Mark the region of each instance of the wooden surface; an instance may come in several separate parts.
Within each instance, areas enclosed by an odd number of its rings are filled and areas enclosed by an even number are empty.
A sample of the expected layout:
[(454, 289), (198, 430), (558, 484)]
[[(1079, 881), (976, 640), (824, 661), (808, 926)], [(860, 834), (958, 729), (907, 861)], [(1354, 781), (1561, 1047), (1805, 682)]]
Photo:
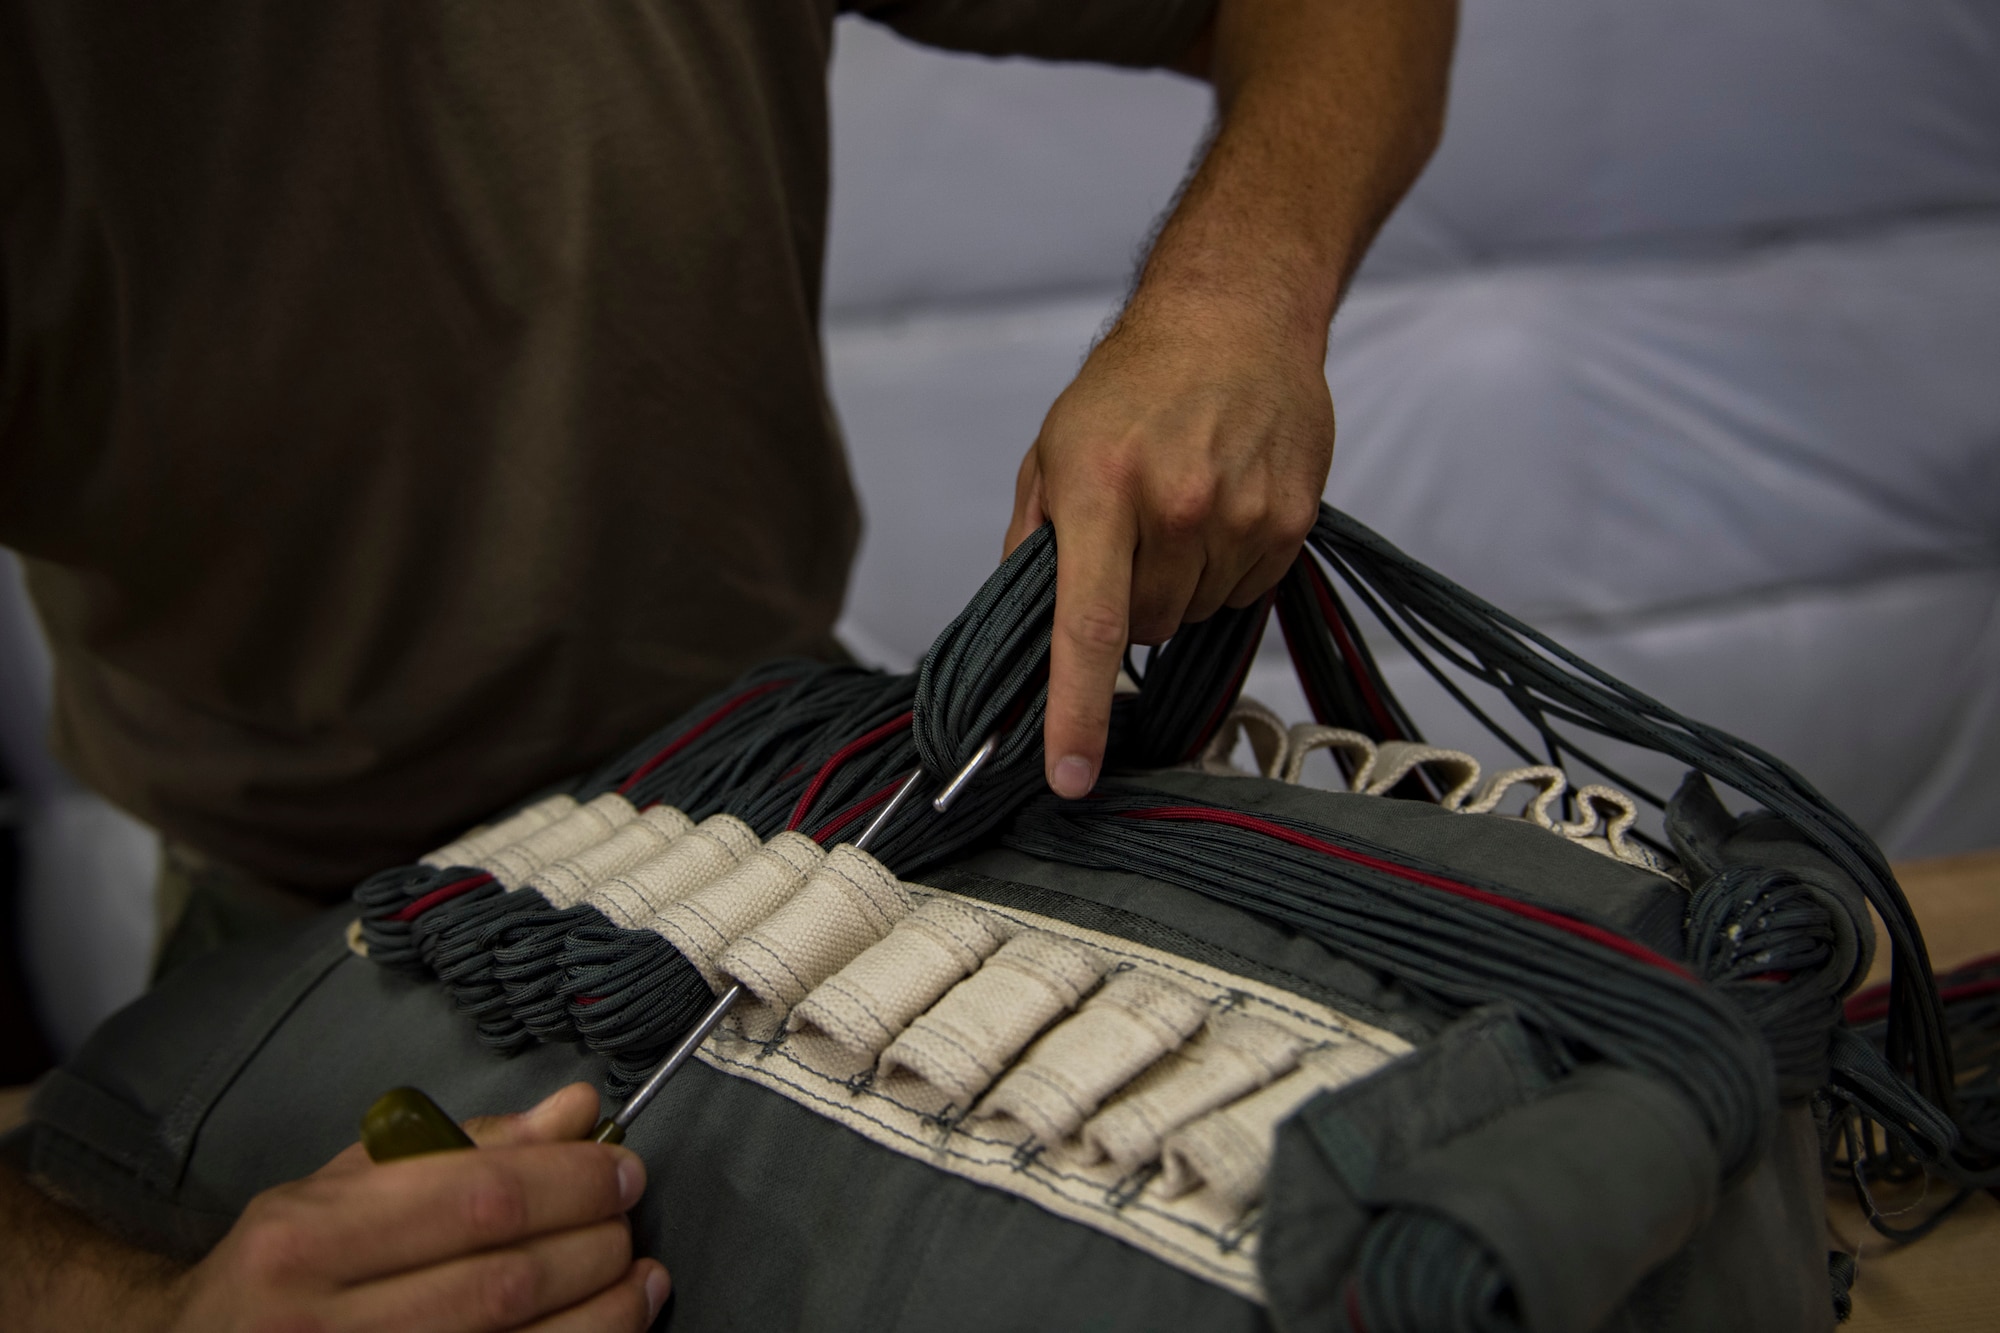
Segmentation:
[[(1896, 1246), (1873, 1231), (1846, 1188), (1829, 1191), (1830, 1247), (1858, 1254), (1854, 1313), (1846, 1328), (1854, 1333), (1989, 1333), (2000, 1330), (2000, 1205), (1991, 1194), (1979, 1194), (1929, 1236), (1908, 1246)], [(2000, 849), (1990, 852), (1899, 865), (1896, 874), (1922, 928), (1935, 969), (1940, 971), (1985, 954), (2000, 952)], [(1879, 950), (1869, 981), (1887, 980), (1889, 969), (1886, 949)], [(1935, 1193), (1922, 1206), (1926, 1209), (1947, 1196)], [(1880, 1208), (1911, 1201), (1877, 1200)]]

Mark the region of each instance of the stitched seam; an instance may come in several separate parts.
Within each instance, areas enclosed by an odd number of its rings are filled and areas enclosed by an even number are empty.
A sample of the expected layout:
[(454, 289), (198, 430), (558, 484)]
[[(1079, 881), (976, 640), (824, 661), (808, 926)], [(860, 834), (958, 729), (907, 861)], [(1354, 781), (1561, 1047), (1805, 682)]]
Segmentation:
[[(1056, 1168), (1038, 1159), (1037, 1166), (1048, 1179), (1040, 1180), (1031, 1172), (1018, 1173), (1026, 1180), (1037, 1183), (1069, 1204), (1121, 1221), (1135, 1212), (1211, 1241), (1220, 1252), (1233, 1253), (1242, 1231), (1221, 1232), (1149, 1204), (1142, 1195), (1122, 1209), (1109, 1208), (1092, 1198), (1103, 1193), (1100, 1183)], [(754, 1064), (704, 1048), (703, 1061), (746, 1071), (754, 1081), (776, 1083), (796, 1091), (800, 1097), (873, 1124), (890, 1136), (913, 1144), (931, 1154), (965, 1161), (986, 1168), (996, 1164), (938, 1142), (918, 1137), (849, 1103), (842, 1103), (809, 1086), (776, 1073), (770, 1061)], [(1146, 1239), (1186, 1255), (1187, 1261), (1233, 1281), (1242, 1281), (1241, 1276), (1197, 1250), (1148, 1230)], [(975, 1143), (1011, 1150), (1015, 1146), (1004, 1140), (983, 1137), (961, 1126), (951, 1131)], [(877, 1097), (909, 1115), (924, 1114), (870, 1088), (861, 1095)], [(1053, 1186), (1056, 1181), (1083, 1188), (1084, 1194), (1072, 1194)], [(812, 1071), (780, 1048), (776, 1053), (790, 1062)]]

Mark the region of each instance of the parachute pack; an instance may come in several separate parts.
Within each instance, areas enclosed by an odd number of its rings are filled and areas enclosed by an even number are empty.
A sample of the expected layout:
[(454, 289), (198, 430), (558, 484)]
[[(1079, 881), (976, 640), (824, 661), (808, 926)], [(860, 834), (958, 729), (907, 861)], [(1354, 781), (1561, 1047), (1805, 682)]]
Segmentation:
[[(39, 1092), (20, 1152), (45, 1185), (118, 1232), (180, 1258), (202, 1254), (255, 1192), (310, 1171), (353, 1139), (359, 1115), (384, 1088), (417, 1082), (457, 1116), (522, 1106), (579, 1077), (622, 1096), (732, 990), (742, 996), (627, 1137), (655, 1184), (634, 1214), (634, 1241), (676, 1275), (666, 1328), (1492, 1330), (1830, 1328), (1852, 1271), (1824, 1242), (1825, 1173), (1870, 1186), (1927, 1174), (1963, 1192), (2000, 1182), (1990, 1011), (1948, 1008), (1896, 881), (1871, 840), (1781, 761), (1636, 693), (1327, 507), (1299, 561), (1264, 603), (1190, 626), (1129, 671), (1113, 711), (1109, 775), (1090, 799), (1060, 802), (1043, 788), (1041, 737), (1057, 552), (1048, 528), (1020, 546), (907, 676), (808, 662), (769, 663), (598, 770), (524, 801), (412, 865), (384, 870), (282, 947), (229, 952), (186, 970), (110, 1021)], [(1377, 668), (1352, 600), (1521, 760), (1489, 776), (1471, 756), (1428, 744)], [(1238, 694), (1274, 611), (1315, 718), (1290, 727)], [(1671, 798), (1635, 787), (1594, 752), (1601, 736), (1671, 755), (1690, 771)], [(1873, 957), (1872, 907), (1886, 927), (1894, 980), (1842, 1009)], [(1519, 717), (1505, 726), (1477, 704), (1466, 683), (1491, 687)], [(1317, 751), (1330, 754), (1339, 790), (1299, 781)], [(1732, 814), (1714, 783), (1757, 807)]]

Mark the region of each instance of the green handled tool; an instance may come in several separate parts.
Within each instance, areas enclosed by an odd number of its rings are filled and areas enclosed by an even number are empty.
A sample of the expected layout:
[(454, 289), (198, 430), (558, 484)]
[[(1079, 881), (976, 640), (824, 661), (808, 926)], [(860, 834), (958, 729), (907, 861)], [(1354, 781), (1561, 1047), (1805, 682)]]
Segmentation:
[[(361, 1140), (371, 1159), (379, 1163), (430, 1153), (476, 1147), (466, 1132), (423, 1091), (406, 1085), (386, 1092), (373, 1103), (361, 1120)], [(722, 1020), (744, 992), (740, 985), (732, 985), (689, 1031), (615, 1115), (602, 1118), (588, 1138), (610, 1144), (622, 1144), (628, 1127)]]

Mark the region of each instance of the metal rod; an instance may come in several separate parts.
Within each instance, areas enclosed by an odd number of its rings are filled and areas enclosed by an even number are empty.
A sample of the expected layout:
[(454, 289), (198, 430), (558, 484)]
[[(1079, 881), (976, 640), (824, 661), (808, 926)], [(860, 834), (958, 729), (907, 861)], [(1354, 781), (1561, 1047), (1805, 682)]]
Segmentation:
[(933, 809), (939, 813), (945, 813), (978, 772), (992, 756), (997, 747), (998, 734), (997, 730), (985, 738), (967, 763), (956, 776), (952, 778), (933, 800)]
[[(615, 1115), (601, 1124), (595, 1136), (601, 1141), (621, 1142), (626, 1130), (678, 1070), (693, 1054), (745, 994), (744, 986), (735, 982), (722, 994)], [(925, 775), (923, 769), (919, 767), (912, 771), (852, 845), (858, 850), (864, 850)], [(970, 770), (959, 779), (969, 776)]]
[(924, 769), (920, 766), (913, 770), (852, 845), (858, 850), (865, 850), (872, 842), (875, 836), (886, 824), (909, 794), (924, 777)]
[(723, 993), (673, 1050), (630, 1097), (610, 1122), (616, 1128), (619, 1140), (636, 1118), (728, 1013), (746, 992), (738, 982)]

